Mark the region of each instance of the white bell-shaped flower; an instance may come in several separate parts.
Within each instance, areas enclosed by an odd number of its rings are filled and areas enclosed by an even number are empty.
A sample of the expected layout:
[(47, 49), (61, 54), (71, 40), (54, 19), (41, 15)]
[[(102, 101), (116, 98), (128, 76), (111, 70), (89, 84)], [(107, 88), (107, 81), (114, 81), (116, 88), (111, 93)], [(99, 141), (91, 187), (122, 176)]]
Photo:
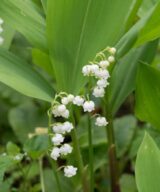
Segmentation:
[(66, 166), (64, 169), (64, 175), (67, 177), (71, 177), (75, 175), (76, 175), (77, 171), (77, 168), (70, 165), (71, 166)]

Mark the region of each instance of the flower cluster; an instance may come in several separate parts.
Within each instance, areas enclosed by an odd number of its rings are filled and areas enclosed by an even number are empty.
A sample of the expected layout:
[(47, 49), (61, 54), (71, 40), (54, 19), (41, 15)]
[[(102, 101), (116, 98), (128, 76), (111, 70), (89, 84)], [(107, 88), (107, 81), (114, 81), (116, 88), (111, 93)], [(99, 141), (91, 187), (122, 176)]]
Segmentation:
[[(2, 26), (4, 22), (2, 18), (0, 18), (0, 35), (3, 31), (3, 27)], [(2, 45), (4, 41), (4, 39), (1, 35), (0, 37), (0, 45)]]
[[(84, 76), (92, 76), (98, 79), (96, 85), (93, 90), (93, 95), (96, 97), (104, 97), (105, 93), (105, 89), (109, 84), (108, 80), (110, 76), (108, 68), (110, 65), (111, 64), (115, 62), (115, 58), (114, 56), (116, 52), (116, 48), (112, 47), (107, 47), (105, 50), (97, 54), (95, 59), (94, 62), (90, 62), (90, 64), (89, 65), (85, 65), (82, 69), (82, 72)], [(107, 59), (106, 56), (104, 53), (106, 50), (109, 55)], [(99, 59), (100, 57), (100, 61)]]
[[(92, 76), (96, 78), (97, 80), (95, 88), (94, 86), (93, 95), (96, 97), (103, 97), (105, 94), (105, 89), (109, 84), (108, 80), (110, 76), (108, 68), (109, 67), (111, 63), (115, 62), (115, 58), (114, 56), (117, 50), (113, 47), (107, 47), (106, 49), (96, 55), (95, 61), (90, 63), (90, 64), (83, 67), (82, 72), (84, 76)], [(95, 109), (95, 103), (84, 96), (79, 96), (81, 95), (74, 96), (74, 95), (61, 92), (60, 94), (56, 95), (54, 100), (52, 104), (51, 111), (52, 114), (55, 118), (60, 117), (65, 119), (69, 119), (70, 113), (68, 107), (69, 104), (75, 105), (81, 107), (82, 107), (84, 112), (93, 112)], [(54, 145), (50, 155), (52, 159), (56, 160), (60, 157), (62, 157), (72, 153), (73, 148), (70, 144), (66, 143), (64, 143), (65, 139), (65, 135), (70, 133), (74, 127), (71, 121), (66, 121), (64, 122), (54, 122), (56, 123), (49, 125), (52, 126), (52, 136), (51, 141)], [(64, 166), (64, 175), (67, 177), (71, 177), (75, 175), (76, 175), (77, 169), (78, 168), (71, 166), (73, 165), (66, 165), (68, 166)], [(105, 117), (102, 117), (98, 115), (97, 119), (96, 117), (95, 125), (100, 126), (106, 126), (108, 123)], [(106, 50), (109, 55), (107, 59), (104, 52), (105, 52)]]
[[(73, 148), (70, 144), (66, 143), (64, 143), (65, 135), (71, 132), (74, 127), (72, 123), (68, 121), (66, 121), (62, 123), (61, 122), (57, 122), (52, 125), (52, 132), (54, 133), (51, 139), (52, 142), (54, 146), (52, 150), (50, 155), (52, 159), (56, 160), (60, 157), (62, 157), (72, 153)], [(66, 106), (71, 102), (73, 101), (74, 97), (72, 94), (62, 97), (61, 94), (59, 95), (61, 98), (61, 102), (59, 102), (55, 99), (52, 106), (52, 113), (56, 119), (56, 117), (62, 117), (66, 119), (70, 118), (69, 117), (69, 111)], [(71, 166), (65, 166), (64, 169), (64, 174), (65, 176), (70, 177), (74, 176), (76, 174), (77, 168), (74, 167), (70, 165)]]
[[(70, 104), (78, 106), (83, 107), (84, 112), (91, 112), (95, 110), (95, 103), (90, 100), (84, 98), (86, 97), (71, 95), (73, 94), (60, 93), (60, 94), (56, 96), (52, 104), (51, 111), (52, 114), (55, 118), (60, 117), (65, 118), (63, 119), (68, 119), (70, 114), (67, 106)], [(51, 125), (53, 134), (51, 134), (52, 136), (51, 140), (54, 146), (52, 150), (50, 155), (52, 159), (57, 160), (58, 160), (59, 157), (63, 157), (71, 153), (72, 153), (73, 148), (70, 144), (66, 143), (64, 143), (65, 139), (65, 135), (70, 133), (74, 127), (72, 123), (72, 122), (68, 121), (62, 122), (55, 122), (55, 123)], [(64, 175), (68, 177), (74, 176), (77, 172), (77, 168), (72, 166), (73, 165), (69, 165), (64, 167)], [(99, 126), (103, 126), (107, 125), (107, 120), (103, 117), (97, 117), (95, 125)], [(59, 96), (60, 97), (60, 101), (58, 101)]]

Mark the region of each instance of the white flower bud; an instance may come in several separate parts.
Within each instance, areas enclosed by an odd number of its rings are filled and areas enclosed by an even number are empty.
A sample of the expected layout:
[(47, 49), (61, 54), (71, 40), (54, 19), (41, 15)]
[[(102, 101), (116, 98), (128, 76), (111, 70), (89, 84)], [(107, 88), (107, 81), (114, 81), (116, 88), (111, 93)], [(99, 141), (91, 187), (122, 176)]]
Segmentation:
[(73, 105), (74, 104), (78, 106), (82, 106), (84, 102), (84, 99), (82, 97), (78, 96), (76, 96), (73, 101)]
[(105, 92), (104, 88), (96, 87), (95, 87), (93, 91), (93, 95), (96, 97), (104, 97), (105, 93)]
[(4, 42), (4, 38), (0, 36), (0, 44), (1, 46)]
[(54, 147), (52, 150), (52, 151), (50, 155), (52, 159), (57, 160), (60, 155), (60, 149), (58, 147)]
[(104, 88), (108, 86), (106, 85), (109, 85), (108, 81), (105, 79), (101, 79), (97, 81), (97, 86), (101, 88)]
[(61, 103), (64, 105), (67, 105), (69, 102), (68, 97), (64, 97), (61, 99)]
[(116, 51), (116, 48), (112, 47), (110, 48), (109, 49), (109, 53), (113, 55), (115, 55)]
[(94, 110), (95, 109), (95, 105), (93, 101), (86, 101), (83, 105), (84, 112), (90, 112)]
[(96, 120), (95, 125), (100, 126), (106, 126), (108, 123), (105, 117), (97, 117)]
[(73, 149), (69, 144), (65, 144), (60, 147), (60, 151), (61, 155), (66, 155), (71, 153)]
[(99, 66), (104, 69), (106, 69), (109, 65), (110, 63), (106, 60), (101, 61), (99, 62)]
[(67, 177), (71, 177), (75, 175), (76, 175), (77, 171), (77, 168), (72, 166), (66, 166), (64, 169), (64, 175)]
[(114, 63), (115, 61), (115, 60), (114, 56), (110, 56), (109, 55), (108, 60), (110, 63)]
[(67, 97), (69, 102), (73, 102), (74, 96), (75, 95), (69, 94), (68, 97)]
[(59, 145), (64, 141), (64, 137), (60, 134), (56, 134), (54, 135), (56, 136), (52, 137), (52, 141), (54, 145)]

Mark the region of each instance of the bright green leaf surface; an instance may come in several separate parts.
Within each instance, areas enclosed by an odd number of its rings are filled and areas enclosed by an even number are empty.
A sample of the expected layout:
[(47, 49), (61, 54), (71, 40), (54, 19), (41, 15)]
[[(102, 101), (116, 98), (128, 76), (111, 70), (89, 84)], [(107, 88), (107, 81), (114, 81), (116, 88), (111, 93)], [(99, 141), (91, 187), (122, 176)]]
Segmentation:
[(44, 52), (40, 51), (42, 50), (37, 49), (33, 49), (32, 52), (32, 57), (33, 63), (40, 67), (41, 68), (45, 71), (52, 76), (53, 76), (53, 68), (48, 54)]
[(36, 47), (46, 50), (46, 42), (45, 31), (46, 26), (44, 18), (40, 15), (38, 9), (35, 4), (31, 1), (29, 0), (25, 1), (19, 0), (1, 0), (0, 7), (0, 16), (4, 19), (4, 23), (5, 22), (13, 28), (21, 33), (27, 38), (30, 43)]
[(18, 154), (19, 152), (20, 154), (20, 148), (15, 144), (11, 142), (8, 142), (6, 148), (8, 156), (9, 155), (13, 155), (13, 156)]
[(51, 101), (52, 99), (53, 92), (52, 88), (48, 82), (28, 64), (26, 62), (15, 56), (9, 52), (2, 49), (0, 49), (0, 81), (20, 92), (24, 94), (25, 95), (40, 99), (47, 101)]
[(152, 123), (156, 128), (160, 130), (160, 105), (160, 71), (154, 68), (147, 65), (141, 64), (138, 71), (136, 87), (136, 114), (140, 120), (146, 121)]
[(2, 182), (4, 175), (5, 171), (12, 165), (13, 165), (14, 161), (11, 157), (7, 156), (0, 156), (0, 184)]
[(132, 0), (124, 0), (122, 5), (122, 0), (117, 0), (112, 2), (112, 4), (110, 0), (103, 0), (99, 1), (95, 0), (84, 0), (86, 1), (72, 0), (68, 1), (64, 0), (48, 0), (47, 27), (48, 41), (51, 55), (54, 60), (53, 64), (56, 72), (56, 77), (58, 84), (60, 90), (71, 92), (78, 93), (85, 83), (85, 79), (81, 72), (82, 66), (86, 64), (95, 57), (96, 53), (100, 51), (105, 47), (114, 45), (118, 41), (120, 37), (123, 33), (125, 28), (126, 17), (128, 14), (130, 7), (132, 3)]
[(141, 31), (139, 35), (138, 41), (137, 41), (136, 45), (139, 45), (137, 46), (144, 44), (145, 42), (153, 40), (159, 37), (160, 35), (160, 24), (159, 26), (160, 20), (159, 14), (160, 12), (160, 2), (156, 7), (152, 15), (147, 22), (145, 26)]
[(26, 102), (26, 103), (19, 106), (11, 109), (9, 113), (9, 121), (15, 134), (20, 142), (23, 143), (28, 139), (28, 136), (31, 132), (32, 134), (35, 132), (35, 128), (38, 127), (45, 127), (47, 124), (47, 115), (45, 111), (46, 110), (39, 110), (39, 107), (38, 107), (34, 104), (30, 102)]
[(153, 59), (155, 55), (155, 51), (157, 48), (158, 41), (154, 41), (138, 49), (132, 49), (125, 57), (120, 60), (120, 63), (117, 64), (112, 74), (111, 79), (111, 83), (109, 87), (109, 99), (110, 105), (112, 109), (112, 113), (115, 114), (119, 108), (122, 103), (124, 102), (127, 97), (135, 88), (135, 84), (137, 69), (141, 61), (142, 62), (150, 63)]
[(160, 190), (159, 173), (160, 175), (160, 151), (151, 137), (147, 134), (146, 134), (140, 147), (138, 153), (136, 163), (136, 181), (138, 189), (139, 192), (159, 192)]
[(115, 138), (117, 149), (117, 155), (118, 157), (122, 157), (125, 153), (126, 151), (127, 153), (128, 148), (131, 143), (136, 129), (136, 125), (137, 123), (135, 117), (131, 115), (130, 115), (115, 119), (114, 123), (115, 133)]

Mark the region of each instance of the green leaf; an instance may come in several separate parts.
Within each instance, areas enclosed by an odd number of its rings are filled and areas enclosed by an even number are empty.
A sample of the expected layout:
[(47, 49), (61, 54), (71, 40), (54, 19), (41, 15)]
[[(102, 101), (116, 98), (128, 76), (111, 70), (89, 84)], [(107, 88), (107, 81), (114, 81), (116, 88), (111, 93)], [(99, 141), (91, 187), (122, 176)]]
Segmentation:
[(41, 68), (45, 71), (52, 76), (54, 76), (52, 64), (48, 54), (44, 52), (40, 51), (42, 50), (36, 49), (32, 49), (32, 57), (33, 63), (40, 67)]
[(131, 29), (130, 27), (130, 30), (126, 33), (124, 35), (116, 45), (118, 51), (117, 53), (117, 57), (121, 57), (125, 55), (131, 48), (132, 47), (134, 46), (137, 40), (138, 36), (140, 32), (144, 27), (148, 20), (151, 16), (153, 13), (155, 9), (155, 6), (153, 7), (149, 10), (147, 12), (144, 17), (142, 17), (136, 24), (135, 23)]
[(7, 153), (8, 155), (12, 155), (12, 156), (16, 155), (20, 153), (20, 148), (15, 144), (11, 142), (8, 142), (6, 147)]
[(133, 137), (135, 133), (136, 127), (137, 122), (135, 117), (131, 115), (128, 115), (123, 117), (115, 119), (114, 124), (115, 134), (115, 138), (117, 150), (117, 155), (118, 157), (122, 157), (128, 149), (132, 141)]
[(130, 93), (135, 89), (135, 85), (137, 69), (141, 61), (142, 62), (150, 63), (153, 59), (155, 55), (157, 47), (158, 41), (154, 41), (138, 49), (132, 49), (125, 57), (121, 59), (119, 63), (116, 65), (111, 77), (111, 82), (109, 88), (109, 98), (110, 106), (112, 110), (112, 113), (115, 114), (121, 105), (125, 100)]
[(46, 50), (47, 45), (46, 44), (45, 30), (46, 27), (45, 20), (40, 14), (37, 7), (36, 6), (33, 2), (29, 0), (25, 1), (19, 0), (1, 0), (0, 7), (0, 14), (1, 16), (7, 24), (24, 35), (32, 45), (41, 49)]
[(11, 87), (16, 90), (28, 96), (44, 100), (50, 102), (52, 99), (53, 91), (51, 85), (38, 73), (28, 64), (24, 61), (11, 53), (2, 49), (0, 49), (0, 81)]
[(12, 158), (8, 156), (0, 156), (0, 184), (2, 182), (4, 175), (5, 171), (12, 165), (15, 163), (13, 159), (14, 158)]
[(136, 105), (135, 110), (136, 114), (140, 120), (149, 122), (153, 124), (156, 128), (160, 130), (160, 120), (159, 122), (160, 112), (159, 110), (160, 106), (160, 81), (160, 71), (154, 68), (144, 64), (141, 64), (138, 71), (136, 86)]
[(122, 35), (125, 29), (126, 17), (128, 13), (133, 0), (124, 0), (122, 5), (122, 0), (117, 0), (111, 4), (110, 0), (103, 0), (99, 1), (95, 0), (87, 0), (83, 1), (75, 0), (70, 0), (69, 2), (64, 0), (48, 0), (47, 21), (47, 30), (49, 47), (52, 58), (59, 90), (70, 92), (78, 93), (84, 85), (86, 80), (83, 76), (81, 72), (82, 66), (87, 64), (91, 60), (93, 60), (97, 52), (108, 46), (112, 46), (116, 44), (116, 43)]
[[(81, 147), (84, 148), (88, 147), (88, 133), (87, 128), (88, 124), (87, 115), (83, 116), (80, 120), (79, 124), (77, 128), (77, 132), (79, 141)], [(95, 124), (95, 120), (92, 120), (92, 128), (93, 144), (95, 146), (97, 146), (105, 144), (107, 140), (106, 135), (105, 127), (97, 127)]]
[(159, 0), (143, 0), (143, 2), (138, 13), (139, 16), (142, 17), (148, 12), (148, 10), (155, 6), (156, 3), (160, 2)]
[(4, 23), (3, 26), (4, 31), (3, 32), (1, 35), (4, 39), (4, 42), (2, 46), (4, 49), (9, 49), (13, 38), (15, 33), (15, 30), (8, 25), (9, 24)]
[(158, 148), (152, 138), (146, 133), (142, 143), (139, 149), (136, 161), (136, 182), (138, 189), (139, 192), (159, 192), (160, 190), (159, 174), (160, 172), (160, 152)]
[(47, 0), (41, 0), (42, 5), (45, 12), (46, 14), (47, 10)]
[(47, 114), (45, 110), (42, 110), (34, 104), (30, 102), (27, 102), (17, 107), (13, 108), (9, 111), (9, 121), (15, 134), (20, 142), (23, 143), (28, 139), (29, 134), (34, 133), (36, 127), (43, 127), (47, 125)]
[(141, 31), (139, 35), (139, 37), (136, 43), (136, 47), (137, 46), (144, 44), (146, 42), (151, 41), (159, 37), (160, 37), (160, 24), (159, 26), (160, 20), (159, 14), (160, 10), (160, 3), (158, 3), (152, 15), (147, 22), (145, 26)]
[(134, 176), (132, 175), (127, 174), (123, 174), (120, 179), (120, 183), (121, 189), (122, 192), (137, 192), (137, 190)]
[(49, 146), (49, 140), (48, 135), (38, 135), (40, 136), (35, 136), (32, 138), (26, 141), (24, 145), (24, 152), (25, 150), (28, 154), (30, 156), (34, 159), (36, 159), (40, 157), (45, 154), (46, 154), (47, 150), (48, 152)]
[(133, 0), (133, 5), (131, 6), (133, 6), (129, 15), (128, 18), (126, 26), (127, 31), (129, 29), (130, 29), (131, 26), (135, 24), (134, 23), (136, 19), (136, 15), (138, 10), (141, 5), (143, 0), (135, 0), (134, 2)]

